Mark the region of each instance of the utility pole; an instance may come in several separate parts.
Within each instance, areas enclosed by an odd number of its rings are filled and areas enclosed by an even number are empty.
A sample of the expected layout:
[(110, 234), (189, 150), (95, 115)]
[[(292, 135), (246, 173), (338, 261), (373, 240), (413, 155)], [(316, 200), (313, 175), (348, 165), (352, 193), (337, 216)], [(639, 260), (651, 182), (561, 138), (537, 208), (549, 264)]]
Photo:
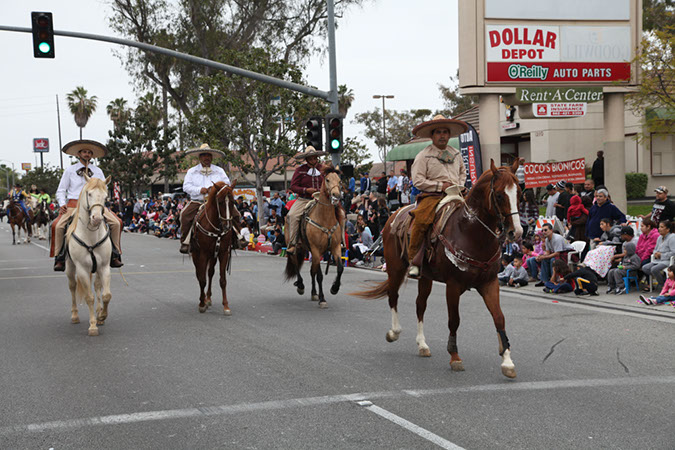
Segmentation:
[(59, 149), (60, 165), (62, 171), (63, 169), (63, 153), (61, 152), (62, 146), (61, 130), (60, 115), (58, 97), (58, 93), (56, 96), (57, 118), (58, 127), (59, 145)]
[[(330, 79), (328, 97), (327, 99), (330, 103), (330, 114), (339, 114), (338, 103), (338, 87), (337, 80), (336, 57), (335, 25), (334, 12), (334, 0), (327, 0), (327, 33), (329, 48), (329, 77)], [(340, 163), (340, 153), (331, 153), (332, 162), (334, 167), (338, 167)]]

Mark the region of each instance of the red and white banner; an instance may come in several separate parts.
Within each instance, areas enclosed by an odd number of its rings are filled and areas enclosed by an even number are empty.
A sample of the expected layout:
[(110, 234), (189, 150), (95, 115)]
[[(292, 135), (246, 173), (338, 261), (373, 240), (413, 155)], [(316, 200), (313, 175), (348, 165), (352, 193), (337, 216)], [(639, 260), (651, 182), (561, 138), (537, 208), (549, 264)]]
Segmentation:
[(586, 103), (532, 103), (532, 112), (535, 117), (577, 117), (584, 116), (587, 110)]
[(585, 158), (576, 159), (568, 161), (545, 163), (525, 163), (525, 184), (527, 188), (542, 187), (550, 184), (554, 184), (562, 180), (576, 184), (585, 182)]
[(487, 62), (487, 82), (525, 82), (529, 83), (550, 82), (568, 82), (577, 81), (592, 82), (625, 81), (630, 79), (630, 62), (613, 62), (601, 63), (589, 62), (585, 63), (573, 62), (520, 62), (516, 63), (504, 62)]

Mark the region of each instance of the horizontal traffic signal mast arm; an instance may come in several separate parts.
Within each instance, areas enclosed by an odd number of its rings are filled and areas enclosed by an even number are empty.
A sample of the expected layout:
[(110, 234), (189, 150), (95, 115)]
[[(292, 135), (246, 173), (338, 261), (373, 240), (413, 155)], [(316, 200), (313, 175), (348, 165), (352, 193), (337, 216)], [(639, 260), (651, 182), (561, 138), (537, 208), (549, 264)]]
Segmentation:
[[(54, 35), (77, 38), (94, 40), (113, 43), (128, 46), (135, 47), (143, 50), (170, 56), (187, 61), (238, 75), (298, 92), (325, 100), (331, 102), (331, 93), (306, 86), (279, 79), (266, 75), (191, 55), (156, 46), (125, 39), (86, 33), (54, 30)], [(32, 33), (32, 28), (7, 26), (0, 24), (0, 31), (8, 31)], [(336, 100), (338, 96), (333, 96)]]

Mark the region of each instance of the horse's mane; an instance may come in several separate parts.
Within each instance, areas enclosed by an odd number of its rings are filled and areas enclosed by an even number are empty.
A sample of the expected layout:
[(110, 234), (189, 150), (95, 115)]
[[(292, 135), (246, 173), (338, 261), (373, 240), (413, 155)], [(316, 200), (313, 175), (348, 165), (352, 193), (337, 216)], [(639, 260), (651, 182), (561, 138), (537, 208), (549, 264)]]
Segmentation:
[(71, 223), (66, 233), (66, 237), (69, 238), (76, 229), (82, 201), (87, 192), (91, 190), (98, 189), (102, 190), (107, 191), (107, 186), (104, 180), (95, 177), (91, 177), (87, 183), (84, 186), (80, 194), (77, 205), (74, 215), (73, 214), (74, 219)]
[(337, 169), (331, 165), (327, 165), (322, 169), (322, 173), (324, 177), (329, 174), (332, 173), (336, 173), (337, 175), (341, 175), (341, 171), (338, 169)]
[[(484, 196), (483, 200), (487, 202), (490, 189), (490, 184), (492, 180), (502, 174), (508, 174), (513, 181), (517, 184), (518, 182), (516, 177), (511, 168), (507, 166), (501, 166), (496, 169), (497, 173), (495, 175), (491, 169), (486, 170), (479, 178), (467, 197), (467, 201), (475, 196), (482, 195)], [(495, 181), (495, 188), (499, 189), (504, 182), (502, 176), (500, 179)]]
[[(205, 204), (210, 204), (216, 201), (217, 193), (224, 187), (230, 187), (222, 181), (219, 181), (214, 183), (211, 187), (209, 187), (207, 200)], [(232, 189), (230, 188), (230, 192), (227, 194), (234, 199)]]

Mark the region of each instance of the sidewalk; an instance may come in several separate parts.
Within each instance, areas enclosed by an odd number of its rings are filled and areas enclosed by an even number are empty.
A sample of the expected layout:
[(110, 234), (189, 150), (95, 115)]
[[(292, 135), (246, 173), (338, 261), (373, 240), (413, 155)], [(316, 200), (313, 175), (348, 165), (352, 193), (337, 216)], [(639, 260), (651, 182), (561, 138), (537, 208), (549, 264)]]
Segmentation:
[(536, 297), (547, 300), (583, 304), (591, 306), (602, 307), (646, 314), (652, 314), (675, 318), (675, 308), (669, 304), (664, 304), (656, 306), (650, 306), (639, 304), (639, 295), (643, 293), (646, 297), (659, 295), (657, 291), (644, 293), (636, 290), (634, 286), (631, 289), (630, 293), (621, 295), (606, 294), (607, 288), (607, 284), (601, 284), (598, 288), (598, 296), (577, 296), (573, 293), (557, 294), (551, 294), (543, 292), (543, 287), (534, 287), (534, 283), (531, 283), (526, 286), (521, 288), (501, 287), (501, 291), (512, 293)]

